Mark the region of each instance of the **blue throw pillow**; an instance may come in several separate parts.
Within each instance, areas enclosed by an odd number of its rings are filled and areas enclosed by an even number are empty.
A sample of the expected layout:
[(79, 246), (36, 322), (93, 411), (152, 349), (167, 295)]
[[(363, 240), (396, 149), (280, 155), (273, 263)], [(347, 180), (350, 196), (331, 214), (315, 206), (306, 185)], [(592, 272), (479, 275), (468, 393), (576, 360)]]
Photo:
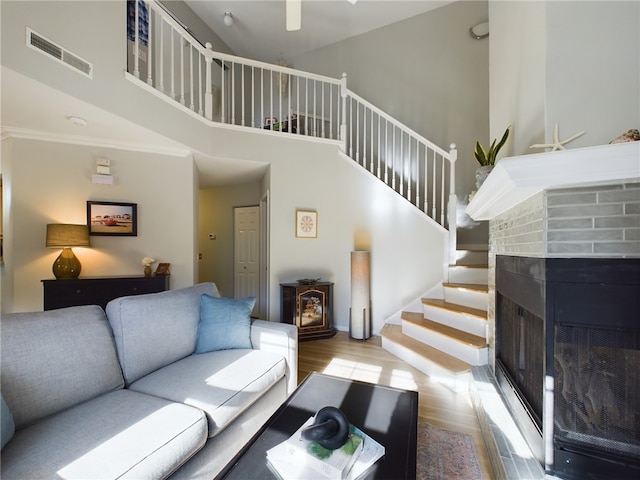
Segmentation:
[(15, 427), (14, 420), (9, 408), (1, 394), (0, 395), (0, 413), (1, 429), (0, 433), (1, 447), (2, 449), (11, 438), (12, 438), (15, 431)]
[(241, 299), (235, 299), (220, 297), (214, 297), (203, 293), (201, 297), (201, 312), (195, 353), (202, 353), (219, 350), (232, 349), (252, 349), (250, 334), (251, 321), (250, 316), (256, 300), (254, 296)]

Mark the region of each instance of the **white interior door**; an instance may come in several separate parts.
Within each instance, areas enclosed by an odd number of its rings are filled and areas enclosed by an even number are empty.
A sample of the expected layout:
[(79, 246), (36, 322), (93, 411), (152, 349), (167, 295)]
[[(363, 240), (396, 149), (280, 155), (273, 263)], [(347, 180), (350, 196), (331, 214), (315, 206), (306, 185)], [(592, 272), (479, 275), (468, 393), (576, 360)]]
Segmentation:
[(249, 207), (234, 207), (234, 298), (243, 298), (249, 296), (256, 296), (256, 303), (253, 312), (261, 312), (260, 299), (260, 210), (258, 205)]

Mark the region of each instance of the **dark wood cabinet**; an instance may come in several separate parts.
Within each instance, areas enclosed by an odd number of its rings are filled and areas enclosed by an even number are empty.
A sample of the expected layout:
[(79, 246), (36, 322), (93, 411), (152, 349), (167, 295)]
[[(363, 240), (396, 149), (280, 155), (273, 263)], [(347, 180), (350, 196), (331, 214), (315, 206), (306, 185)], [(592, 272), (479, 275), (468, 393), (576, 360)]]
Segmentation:
[(327, 282), (320, 282), (313, 284), (287, 283), (281, 284), (281, 295), (282, 299), (281, 312), (281, 322), (296, 325), (298, 329), (298, 337), (300, 341), (333, 337), (336, 332), (333, 326), (333, 283)]
[(49, 310), (80, 305), (99, 305), (104, 309), (107, 303), (113, 299), (124, 296), (161, 292), (169, 289), (170, 276), (165, 274), (160, 276), (90, 277), (74, 279), (54, 280), (42, 280), (44, 291), (44, 310)]

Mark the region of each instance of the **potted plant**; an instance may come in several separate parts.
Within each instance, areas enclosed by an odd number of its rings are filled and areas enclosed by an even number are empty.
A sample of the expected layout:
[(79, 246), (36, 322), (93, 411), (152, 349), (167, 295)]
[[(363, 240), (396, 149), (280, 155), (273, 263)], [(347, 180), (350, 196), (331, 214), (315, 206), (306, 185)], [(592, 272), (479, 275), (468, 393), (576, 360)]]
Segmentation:
[(475, 157), (480, 166), (476, 171), (476, 188), (479, 188), (494, 167), (497, 154), (507, 141), (510, 131), (510, 125), (504, 133), (500, 141), (496, 144), (497, 140), (495, 138), (487, 151), (477, 140), (474, 152)]

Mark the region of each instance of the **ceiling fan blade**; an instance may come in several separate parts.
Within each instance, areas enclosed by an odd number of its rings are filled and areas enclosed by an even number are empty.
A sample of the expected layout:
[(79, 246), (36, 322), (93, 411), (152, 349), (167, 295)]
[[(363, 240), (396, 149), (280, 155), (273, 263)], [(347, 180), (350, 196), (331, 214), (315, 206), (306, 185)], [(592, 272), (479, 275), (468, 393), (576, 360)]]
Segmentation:
[(302, 0), (286, 0), (286, 31), (297, 31), (301, 29), (301, 6)]

